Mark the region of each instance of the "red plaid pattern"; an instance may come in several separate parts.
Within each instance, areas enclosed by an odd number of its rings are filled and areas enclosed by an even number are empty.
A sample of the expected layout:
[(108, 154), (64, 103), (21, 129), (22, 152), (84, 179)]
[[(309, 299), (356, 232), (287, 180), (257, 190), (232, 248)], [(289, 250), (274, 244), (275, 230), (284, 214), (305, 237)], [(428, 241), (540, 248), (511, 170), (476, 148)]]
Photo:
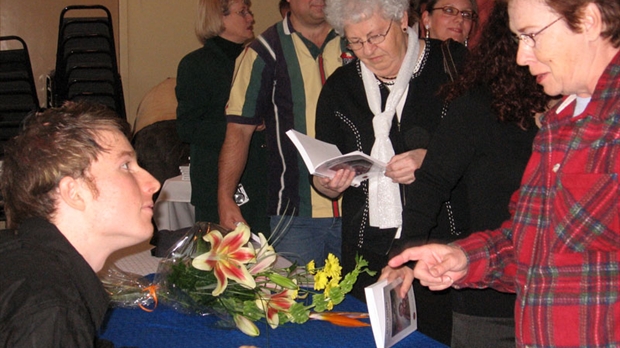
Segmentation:
[(575, 103), (566, 100), (545, 115), (542, 127), (534, 142), (533, 153), (525, 172), (520, 190), (514, 194), (511, 204), (512, 220), (507, 222), (498, 230), (479, 233), (456, 243), (467, 252), (470, 264), (469, 274), (458, 286), (481, 287), (489, 286), (502, 291), (514, 291), (518, 294), (515, 313), (517, 347), (620, 347), (620, 186), (619, 182), (620, 164), (620, 55), (617, 55), (599, 80), (594, 94), (585, 111), (577, 117), (572, 116)]

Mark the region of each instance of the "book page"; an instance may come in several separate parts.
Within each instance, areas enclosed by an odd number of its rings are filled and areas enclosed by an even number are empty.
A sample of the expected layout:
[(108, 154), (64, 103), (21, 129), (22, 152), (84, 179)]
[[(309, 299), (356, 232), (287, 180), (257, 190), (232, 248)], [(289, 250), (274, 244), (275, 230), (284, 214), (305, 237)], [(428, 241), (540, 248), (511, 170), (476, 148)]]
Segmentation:
[(387, 284), (387, 280), (382, 280), (365, 288), (365, 292), (368, 310), (372, 329), (376, 345), (379, 348), (383, 348), (385, 341), (385, 322), (386, 318), (385, 314), (384, 299), (383, 300), (384, 293), (383, 289)]
[(403, 280), (399, 278), (397, 282), (393, 282), (384, 288), (384, 295), (386, 307), (386, 318), (385, 347), (390, 347), (401, 340), (412, 332), (417, 330), (417, 315), (413, 290), (411, 286), (406, 296), (401, 298), (398, 291)]
[(405, 298), (401, 298), (398, 291), (403, 280), (399, 278), (389, 283), (385, 280), (380, 281), (365, 288), (365, 292), (369, 314), (375, 342), (378, 348), (388, 348), (395, 344), (417, 329), (417, 313), (415, 303), (415, 299), (412, 286), (409, 290)]
[(286, 133), (297, 148), (311, 174), (328, 178), (332, 178), (339, 169), (349, 169), (355, 171), (356, 175), (351, 186), (359, 186), (360, 183), (374, 175), (383, 175), (386, 168), (386, 164), (360, 151), (355, 151), (342, 155), (336, 146), (313, 138), (293, 130), (286, 131)]
[(316, 174), (328, 177), (333, 177), (338, 169), (349, 169), (355, 171), (356, 175), (352, 186), (359, 186), (360, 183), (374, 175), (381, 175), (385, 172), (386, 166), (385, 164), (359, 151), (355, 151), (326, 161), (320, 164), (316, 169)]
[(337, 146), (316, 139), (299, 132), (292, 129), (286, 132), (286, 133), (294, 144), (302, 157), (311, 174), (313, 174), (320, 163), (342, 155)]

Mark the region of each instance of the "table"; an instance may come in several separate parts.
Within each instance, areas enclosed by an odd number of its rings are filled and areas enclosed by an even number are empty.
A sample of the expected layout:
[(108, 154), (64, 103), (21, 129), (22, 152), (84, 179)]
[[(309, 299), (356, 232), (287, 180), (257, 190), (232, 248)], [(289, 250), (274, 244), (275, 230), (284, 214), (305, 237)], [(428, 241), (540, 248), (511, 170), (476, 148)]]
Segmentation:
[[(371, 327), (353, 328), (339, 327), (326, 322), (311, 320), (301, 325), (288, 323), (280, 326), (276, 329), (271, 329), (262, 323), (257, 323), (262, 335), (255, 337), (250, 337), (235, 329), (224, 329), (215, 327), (218, 319), (212, 316), (199, 316), (182, 314), (168, 307), (160, 306), (150, 313), (137, 309), (116, 308), (109, 310), (100, 337), (111, 341), (118, 347), (123, 346), (152, 348), (167, 347), (227, 347), (254, 346), (262, 348), (295, 347), (309, 348), (328, 347), (340, 348), (353, 347), (375, 347)], [(440, 348), (448, 347), (416, 331), (399, 342), (393, 347)], [(334, 308), (335, 311), (367, 311), (366, 304), (349, 295), (343, 302)]]
[(190, 203), (191, 195), (191, 182), (188, 180), (183, 180), (181, 174), (179, 176), (168, 179), (164, 182), (154, 207), (154, 220), (158, 230), (168, 230), (172, 231), (191, 226), (195, 223), (195, 207)]

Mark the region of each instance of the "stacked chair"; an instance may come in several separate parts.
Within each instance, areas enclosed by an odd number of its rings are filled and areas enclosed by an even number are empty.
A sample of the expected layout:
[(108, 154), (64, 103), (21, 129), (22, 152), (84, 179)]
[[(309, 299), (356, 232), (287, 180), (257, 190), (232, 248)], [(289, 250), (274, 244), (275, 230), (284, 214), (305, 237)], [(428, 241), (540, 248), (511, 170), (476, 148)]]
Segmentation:
[(34, 80), (28, 48), (24, 40), (17, 36), (4, 36), (0, 38), (0, 46), (6, 49), (0, 49), (0, 160), (4, 153), (4, 143), (16, 135), (17, 135), (21, 128), (22, 122), (27, 115), (34, 111), (38, 111), (40, 107)]
[[(51, 105), (58, 106), (68, 100), (72, 101), (85, 100), (104, 104), (116, 111), (122, 118), (126, 117), (122, 85), (117, 62), (111, 14), (106, 7), (99, 5), (76, 5), (64, 8), (60, 16), (56, 63), (55, 70), (51, 79)], [(84, 12), (85, 11), (102, 11), (106, 16), (92, 17), (80, 17), (66, 16), (70, 13)]]
[[(18, 134), (22, 126), (23, 121), (28, 114), (38, 111), (40, 107), (36, 89), (27, 45), (24, 40), (17, 36), (4, 36), (0, 38), (0, 161), (4, 156), (4, 146), (6, 142)], [(6, 217), (4, 211), (4, 202), (0, 194), (0, 221), (6, 221)]]

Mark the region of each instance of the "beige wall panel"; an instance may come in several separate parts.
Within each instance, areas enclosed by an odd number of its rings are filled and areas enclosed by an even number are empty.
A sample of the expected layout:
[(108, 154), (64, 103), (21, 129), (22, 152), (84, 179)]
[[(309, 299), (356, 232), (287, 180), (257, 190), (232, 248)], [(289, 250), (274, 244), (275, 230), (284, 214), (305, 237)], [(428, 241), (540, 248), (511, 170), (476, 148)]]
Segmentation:
[[(107, 7), (112, 14), (126, 105), (128, 121), (133, 124), (139, 103), (149, 90), (167, 77), (175, 77), (178, 63), (183, 56), (200, 46), (194, 34), (193, 26), (197, 0), (0, 0), (0, 36), (16, 35), (21, 37), (28, 43), (40, 102), (43, 107), (46, 101), (45, 84), (45, 77), (55, 66), (59, 16), (63, 8), (69, 5), (82, 4), (86, 5), (101, 4)], [(255, 14), (255, 33), (259, 34), (272, 24), (281, 19), (277, 6), (279, 0), (253, 0), (252, 10)]]
[[(197, 0), (120, 0), (121, 34), (121, 72), (123, 79), (127, 104), (127, 118), (132, 124), (140, 102), (149, 90), (168, 77), (176, 77), (176, 70), (181, 57), (201, 46), (194, 33), (194, 23)], [(256, 17), (255, 32), (259, 33), (278, 20), (280, 16), (277, 8), (278, 0), (254, 0), (252, 8)]]

